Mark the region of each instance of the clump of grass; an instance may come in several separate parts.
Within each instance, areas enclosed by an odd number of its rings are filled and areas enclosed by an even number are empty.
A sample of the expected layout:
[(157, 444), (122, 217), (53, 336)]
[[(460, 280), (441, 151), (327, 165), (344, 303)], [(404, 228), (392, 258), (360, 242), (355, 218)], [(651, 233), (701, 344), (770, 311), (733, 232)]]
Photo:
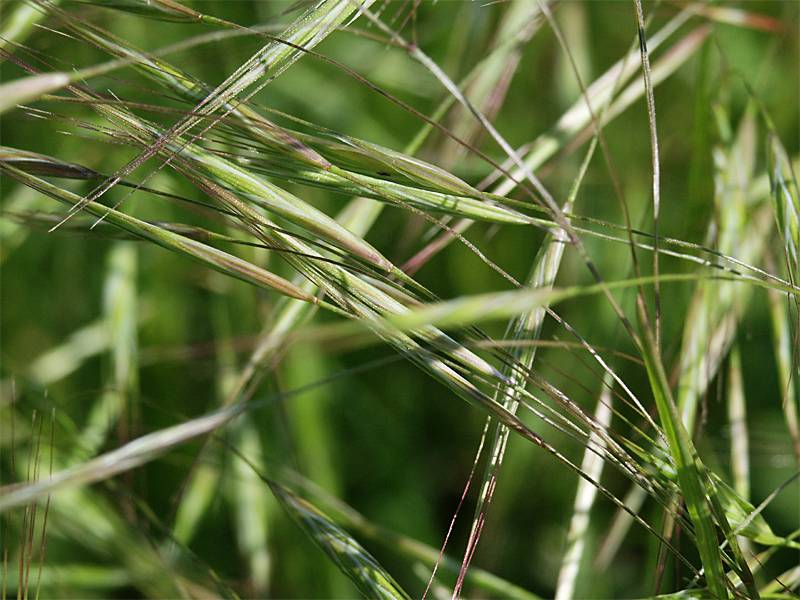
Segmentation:
[[(558, 2), (473, 5), (327, 0), (282, 7), (257, 3), (195, 5), (171, 0), (24, 0), (13, 4), (0, 21), (0, 110), (8, 136), (0, 150), (4, 205), (1, 258), (13, 275), (8, 294), (35, 311), (58, 306), (65, 315), (39, 328), (22, 309), (10, 310), (3, 377), (22, 390), (19, 401), (0, 403), (6, 421), (58, 407), (49, 477), (30, 476), (12, 452), (2, 457), (1, 513), (24, 510), (18, 556), (22, 567), (12, 588), (27, 598), (37, 509), (41, 503), (58, 538), (40, 572), (43, 593), (205, 597), (220, 596), (510, 597), (628, 596), (750, 598), (794, 593), (800, 576), (787, 562), (798, 547), (784, 503), (797, 478), (773, 463), (761, 472), (753, 434), (774, 420), (785, 423), (782, 437), (800, 465), (797, 398), (798, 191), (788, 134), (797, 117), (778, 107), (783, 82), (766, 84), (731, 61), (725, 38), (755, 29), (758, 43), (793, 48), (782, 33), (799, 15), (789, 6), (770, 15), (726, 7), (669, 6), (665, 15), (636, 0), (628, 7), (629, 28), (599, 40), (569, 38), (587, 28), (562, 28), (562, 19), (581, 18), (608, 29), (610, 21), (579, 3), (564, 11)], [(678, 133), (686, 80), (699, 60), (699, 105), (718, 127), (693, 137)], [(547, 63), (551, 44), (575, 84), (553, 86), (532, 64)], [(171, 365), (144, 361), (172, 343), (193, 359)], [(639, 577), (625, 571), (621, 551), (650, 547), (632, 561)], [(39, 282), (21, 272), (45, 263)], [(62, 291), (42, 300), (37, 285)], [(472, 521), (466, 525), (460, 513), (474, 502)], [(459, 457), (477, 444), (472, 464)], [(509, 556), (534, 556), (536, 567)], [(696, 156), (684, 155), (689, 136)]]

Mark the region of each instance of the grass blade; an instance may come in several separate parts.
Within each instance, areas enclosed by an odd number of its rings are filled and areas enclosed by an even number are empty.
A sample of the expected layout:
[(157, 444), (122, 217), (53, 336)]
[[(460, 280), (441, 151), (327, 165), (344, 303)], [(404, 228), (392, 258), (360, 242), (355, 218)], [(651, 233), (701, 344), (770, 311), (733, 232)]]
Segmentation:
[(355, 585), (365, 598), (388, 599), (410, 599), (410, 597), (381, 565), (356, 540), (307, 500), (301, 498), (276, 482), (270, 482), (270, 486), (275, 496), (286, 510), (316, 543)]

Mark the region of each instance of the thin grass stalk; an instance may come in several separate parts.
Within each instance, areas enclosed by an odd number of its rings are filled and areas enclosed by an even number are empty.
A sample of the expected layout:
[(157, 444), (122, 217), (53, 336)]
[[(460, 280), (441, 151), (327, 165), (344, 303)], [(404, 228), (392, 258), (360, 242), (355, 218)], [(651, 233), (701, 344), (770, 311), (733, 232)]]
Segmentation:
[[(228, 406), (243, 397), (246, 401), (247, 391), (254, 389), (263, 373), (284, 345), (290, 332), (311, 317), (314, 309), (302, 301), (289, 300), (279, 304), (274, 322), (262, 332), (258, 344), (247, 363), (240, 373), (230, 392), (223, 398), (223, 406)], [(379, 204), (363, 198), (355, 198), (337, 215), (337, 221), (360, 237), (365, 235), (377, 218), (382, 208)], [(178, 510), (178, 517), (182, 516), (185, 507), (195, 507), (192, 513), (199, 517), (199, 507), (206, 506), (212, 495), (206, 493), (210, 488), (207, 477), (200, 478), (196, 483), (193, 476), (187, 483)], [(259, 456), (261, 449), (260, 441), (248, 421), (241, 426), (242, 441), (247, 444), (251, 451), (247, 456)], [(300, 277), (296, 283), (311, 294), (317, 289), (312, 282)], [(198, 459), (196, 467), (201, 470), (207, 461)], [(247, 491), (252, 487), (247, 484)]]
[[(564, 232), (597, 283), (603, 283), (603, 279), (585, 248), (583, 243), (551, 195), (541, 182), (491, 123), (461, 92), (448, 76), (417, 46), (406, 42), (398, 33), (393, 31), (364, 7), (361, 12), (408, 51), (409, 55), (428, 69), (440, 82), (463, 106), (467, 108), (519, 169), (524, 177), (536, 190), (538, 198), (531, 193), (531, 197), (538, 202), (550, 213), (552, 218)], [(625, 328), (635, 343), (639, 343), (637, 335), (611, 294), (606, 292), (605, 296)]]
[[(255, 140), (300, 165), (287, 172), (283, 166), (284, 161), (278, 161), (276, 173), (291, 178), (298, 178), (311, 184), (335, 186), (346, 193), (374, 196), (403, 206), (409, 204), (486, 220), (507, 223), (529, 223), (528, 219), (515, 211), (486, 202), (478, 191), (445, 171), (427, 163), (373, 144), (347, 136), (337, 135), (335, 144), (279, 127), (245, 104), (230, 104), (228, 117), (238, 123)], [(209, 88), (161, 59), (132, 48), (123, 41), (108, 34), (71, 20), (66, 13), (60, 12), (61, 16), (72, 31), (111, 53), (127, 59), (147, 76), (191, 101), (201, 100)], [(314, 147), (323, 151), (344, 152), (359, 151), (358, 156), (378, 157), (383, 167), (400, 171), (412, 179), (450, 193), (432, 192), (365, 175), (334, 164), (320, 154)]]
[[(498, 111), (502, 100), (520, 61), (522, 50), (539, 28), (541, 23), (539, 4), (523, 0), (516, 0), (509, 3), (493, 35), (496, 51), (489, 55), (464, 90), (464, 95), (492, 121)], [(449, 117), (454, 124), (452, 130), (457, 138), (470, 142), (480, 134), (480, 129), (462, 105), (457, 105)], [(445, 166), (453, 164), (465, 155), (465, 148), (451, 139), (447, 137), (439, 153), (448, 162)]]
[[(551, 17), (548, 10), (547, 9), (543, 7), (544, 8), (544, 12), (554, 29), (555, 30), (560, 42), (565, 49), (565, 50), (570, 57), (571, 62), (572, 61), (572, 57), (570, 52), (557, 27)], [(592, 112), (591, 109), (588, 104), (588, 99), (587, 102), (587, 107), (591, 116), (594, 121), (596, 118)], [(601, 364), (607, 369), (607, 373), (613, 373), (605, 367), (605, 364), (600, 360)], [(576, 70), (576, 74), (579, 81), (580, 83), (580, 74)], [(602, 135), (598, 128), (597, 135)], [(627, 391), (627, 387), (623, 385), (622, 387)], [(572, 64), (573, 68), (575, 68), (574, 61)], [(633, 398), (637, 405), (638, 407), (638, 402), (636, 402), (635, 398)], [(606, 151), (604, 145), (604, 152)], [(629, 234), (629, 239), (630, 237), (630, 232)], [(466, 558), (465, 560), (465, 565), (466, 563)], [(594, 146), (592, 146), (593, 150)], [(479, 505), (480, 507), (480, 503), (479, 501)], [(581, 85), (582, 87), (582, 82)]]
[[(681, 354), (681, 376), (677, 399), (684, 423), (689, 431), (694, 431), (700, 396), (709, 384), (711, 376), (717, 372), (720, 364), (732, 342), (737, 323), (749, 300), (749, 290), (722, 285), (713, 289), (701, 284), (693, 298), (684, 332)], [(765, 238), (763, 211), (757, 212), (755, 217), (747, 217), (749, 200), (748, 195), (754, 171), (756, 131), (753, 112), (749, 112), (742, 120), (736, 139), (730, 140), (728, 149), (717, 148), (715, 152), (715, 204), (719, 222), (716, 244), (720, 251), (727, 253), (736, 252), (744, 262), (755, 263), (763, 252)]]
[[(48, 521), (48, 527), (55, 536), (80, 540), (81, 545), (94, 556), (107, 557), (118, 544), (122, 544), (126, 549), (121, 558), (125, 568), (136, 587), (149, 597), (160, 598), (174, 598), (180, 596), (180, 587), (175, 583), (180, 577), (173, 566), (165, 578), (163, 571), (166, 567), (163, 558), (139, 531), (126, 522), (114, 511), (106, 498), (89, 489), (61, 491), (51, 499), (47, 494), (37, 500), (29, 499), (31, 503), (45, 503), (45, 517)], [(51, 464), (50, 477), (54, 476), (52, 468), (64, 469), (64, 461), (51, 450), (50, 457)], [(22, 433), (34, 441), (36, 435), (34, 427), (30, 427)], [(0, 498), (5, 499), (6, 493), (0, 493)], [(16, 488), (8, 486), (3, 491)], [(37, 483), (48, 481), (40, 478)], [(73, 424), (72, 429), (78, 430)]]
[[(171, 447), (220, 427), (244, 410), (244, 405), (236, 404), (169, 428), (149, 434), (83, 464), (57, 473), (49, 480), (14, 490), (0, 498), (0, 511), (25, 503), (40, 495), (45, 495), (65, 485), (73, 486), (84, 482), (101, 480), (144, 463)], [(493, 318), (506, 318), (515, 312), (526, 313), (543, 303), (552, 303), (561, 299), (592, 293), (597, 294), (602, 292), (602, 287), (598, 284), (588, 291), (583, 288), (561, 290), (555, 289), (549, 294), (532, 295), (528, 292), (514, 292), (522, 295), (509, 305), (508, 299), (504, 297), (496, 302), (496, 308), (487, 314)], [(390, 334), (393, 340), (408, 340), (404, 353), (414, 350), (421, 354), (419, 362), (436, 373), (452, 374), (454, 380), (447, 382), (455, 389), (480, 406), (489, 403), (478, 389), (443, 362), (426, 355), (421, 347), (394, 331)], [(437, 323), (435, 317), (447, 313), (447, 319), (463, 323), (463, 318), (448, 315), (452, 310), (439, 307), (432, 311), (411, 312), (388, 318), (386, 324), (374, 321), (369, 328), (379, 327), (381, 332), (390, 331), (389, 326), (396, 324), (399, 331), (418, 328), (421, 323)], [(503, 423), (519, 434), (564, 460), (561, 454), (524, 426), (499, 405), (495, 408), (488, 409)], [(473, 297), (468, 314), (487, 301), (484, 297)], [(648, 280), (644, 279), (623, 282), (630, 287), (640, 285)], [(684, 282), (692, 278), (681, 275), (675, 279)], [(666, 279), (667, 275), (661, 274), (662, 281)], [(619, 282), (613, 282), (619, 288)]]
[[(398, 331), (415, 333), (418, 329), (429, 326), (444, 330), (503, 319), (511, 318), (538, 308), (571, 299), (601, 294), (607, 289), (614, 291), (627, 289), (639, 286), (651, 286), (654, 282), (652, 275), (638, 278), (622, 279), (607, 283), (582, 286), (556, 287), (551, 290), (535, 290), (525, 289), (501, 292), (493, 292), (463, 296), (454, 299), (428, 303), (406, 308), (400, 312), (388, 314), (382, 317), (381, 327), (394, 329)], [(310, 336), (317, 341), (335, 340), (347, 335), (357, 334), (372, 327), (373, 323), (366, 324), (353, 321), (333, 324), (310, 332)], [(662, 283), (680, 283), (717, 280), (733, 283), (737, 278), (697, 273), (662, 273), (659, 278)], [(744, 281), (739, 284), (752, 285), (765, 289), (774, 289), (787, 293), (791, 288), (773, 283)], [(521, 343), (513, 346), (529, 347), (536, 345)], [(491, 378), (491, 373), (482, 374)]]
[[(250, 470), (242, 469), (237, 461), (233, 470), (226, 470), (222, 488), (228, 491), (223, 497), (233, 511), (237, 545), (242, 559), (246, 562), (251, 593), (256, 596), (265, 596), (268, 592), (272, 576), (272, 557), (269, 547), (269, 543), (275, 506), (268, 497), (261, 493), (261, 484)], [(216, 386), (219, 405), (224, 405), (236, 388), (238, 368), (235, 350), (230, 340), (232, 335), (230, 318), (232, 299), (231, 294), (215, 296), (211, 309), (216, 338), (218, 342), (215, 346), (217, 367)], [(231, 436), (235, 443), (240, 445), (257, 464), (263, 461), (258, 431), (249, 415), (243, 415), (231, 427)], [(194, 468), (204, 468), (215, 476), (213, 489), (208, 495), (201, 482), (209, 483), (210, 477), (200, 477), (200, 501), (184, 495), (178, 507), (179, 512), (185, 501), (190, 507), (194, 502), (197, 518), (195, 526), (207, 511), (209, 502), (220, 490), (220, 470), (213, 467), (202, 455), (194, 463)], [(230, 281), (220, 276), (219, 286), (223, 289)]]
[[(200, 169), (204, 172), (235, 188), (242, 195), (258, 202), (269, 210), (323, 236), (344, 249), (384, 270), (392, 271), (391, 263), (369, 244), (346, 229), (325, 214), (285, 191), (231, 163), (211, 154), (192, 144), (162, 141), (160, 145), (167, 145), (166, 156), (184, 166), (188, 163), (195, 169)], [(132, 113), (105, 105), (98, 105), (98, 110), (113, 122), (129, 131), (142, 146), (150, 147), (162, 137), (155, 126), (135, 117)], [(227, 207), (240, 213), (244, 211), (252, 218), (257, 218), (254, 212), (245, 208), (240, 200), (227, 196), (229, 202)], [(91, 96), (73, 87), (71, 91), (86, 99)]]
[[(462, 571), (465, 572), (474, 549), (477, 545), (486, 511), (492, 499), (498, 473), (503, 461), (509, 433), (508, 429), (501, 426), (493, 431), (491, 444), (489, 450), (489, 462), (484, 473), (469, 539), (466, 547)], [(563, 233), (559, 231), (546, 237), (539, 250), (526, 285), (530, 289), (551, 290), (560, 266), (566, 240)], [(512, 339), (530, 338), (535, 340), (539, 338), (546, 313), (545, 308), (539, 308), (509, 323), (508, 331)], [(507, 374), (511, 380), (508, 385), (499, 391), (495, 398), (502, 403), (512, 413), (516, 412), (519, 402), (519, 388), (524, 388), (527, 384), (523, 374), (511, 372)], [(566, 213), (571, 211), (581, 183), (592, 157), (596, 144), (595, 140), (588, 151), (563, 208)], [(531, 370), (535, 356), (536, 346), (518, 350), (515, 357), (523, 372)], [(461, 586), (457, 585), (454, 594), (458, 594)], [(488, 431), (488, 421), (483, 435)]]
[[(688, 308), (680, 355), (679, 376), (676, 399), (684, 427), (689, 431), (695, 432), (700, 401), (720, 367), (734, 339), (739, 321), (749, 301), (751, 290), (721, 283), (715, 287), (700, 282)], [(763, 252), (770, 215), (766, 207), (759, 209), (748, 220), (749, 204), (759, 205), (763, 197), (751, 197), (753, 171), (755, 158), (755, 125), (752, 111), (742, 120), (736, 139), (725, 139), (726, 146), (715, 149), (715, 202), (719, 223), (708, 227), (710, 232), (718, 230), (716, 244), (722, 253), (736, 252), (744, 263), (754, 264)], [(624, 531), (626, 521), (630, 524), (627, 516), (619, 512), (614, 525), (616, 533)], [(643, 491), (631, 489), (631, 503), (641, 506), (645, 497)], [(605, 562), (612, 556), (610, 545), (602, 555)], [(725, 114), (719, 111), (718, 116), (724, 120)]]
[[(734, 337), (738, 321), (748, 302), (750, 290), (732, 288), (724, 284), (712, 288), (701, 283), (690, 305), (681, 352), (680, 373), (677, 401), (684, 423), (688, 430), (694, 431), (699, 401), (719, 367)], [(715, 154), (717, 163), (716, 200), (720, 223), (717, 245), (724, 252), (738, 251), (745, 262), (753, 263), (762, 252), (764, 233), (758, 228), (765, 225), (763, 210), (751, 221), (759, 225), (745, 231), (747, 201), (754, 161), (754, 122), (751, 113), (743, 120), (737, 139), (729, 141), (730, 150), (717, 149)]]
[[(441, 361), (434, 358), (409, 337), (396, 331), (393, 323), (388, 327), (378, 317), (374, 309), (393, 316), (392, 320), (402, 319), (402, 314), (408, 312), (405, 307), (381, 291), (337, 266), (322, 262), (310, 263), (299, 256), (312, 257), (317, 255), (315, 251), (298, 240), (282, 234), (271, 228), (264, 232), (277, 245), (297, 253), (284, 256), (297, 269), (302, 272), (341, 307), (372, 328), (379, 337), (390, 341), (410, 358), (431, 369), (463, 397), (489, 409), (531, 441), (538, 443), (539, 438), (513, 416)], [(411, 329), (418, 329), (413, 333), (427, 343), (433, 344), (469, 369), (494, 377), (499, 373), (495, 368), (436, 329), (423, 324), (419, 329), (411, 324)], [(229, 198), (229, 194), (205, 178), (201, 184), (206, 191), (225, 201)], [(261, 219), (268, 226), (268, 221)]]
[[(64, 495), (66, 490), (94, 482), (103, 480), (141, 465), (164, 453), (168, 449), (200, 435), (214, 430), (242, 412), (242, 406), (232, 406), (195, 419), (142, 436), (116, 449), (74, 466), (59, 470), (46, 480), (8, 490), (0, 497), (0, 513), (17, 506), (22, 506), (38, 498), (59, 491), (60, 495)], [(97, 520), (93, 526), (99, 531)]]
[(656, 278), (654, 289), (655, 332), (654, 336), (656, 347), (660, 349), (661, 345), (661, 303), (658, 279), (659, 271), (659, 255), (658, 251), (660, 204), (660, 162), (655, 103), (652, 78), (652, 73), (645, 32), (646, 26), (641, 0), (634, 0), (634, 5), (637, 22), (641, 61), (650, 133), (652, 168), (652, 192), (654, 235), (653, 273)]
[[(85, 167), (43, 155), (10, 148), (0, 148), (0, 155), (4, 161), (19, 166), (28, 172), (69, 178), (90, 179), (102, 177), (99, 173)], [(663, 244), (696, 250), (714, 257), (714, 261), (660, 247), (660, 253), (708, 267), (712, 267), (741, 276), (741, 270), (750, 271), (763, 278), (787, 285), (792, 285), (771, 273), (706, 246), (684, 242), (673, 238), (663, 238)], [(151, 224), (203, 241), (214, 241), (256, 245), (260, 243), (248, 242), (201, 228), (161, 222)], [(56, 217), (7, 211), (14, 218), (25, 222), (52, 225)], [(586, 228), (575, 226), (577, 232), (616, 243), (629, 244), (628, 240)], [(204, 203), (128, 182), (120, 182), (128, 187), (168, 197), (203, 205)], [(596, 224), (612, 230), (623, 230), (623, 227), (601, 220), (592, 219), (569, 213), (567, 217), (573, 220)], [(755, 180), (748, 194), (754, 197), (762, 197), (762, 191), (769, 188), (765, 177)], [(549, 229), (555, 228), (552, 221), (530, 217), (530, 221)], [(637, 248), (653, 252), (653, 245), (634, 241)], [(95, 222), (92, 229), (105, 233), (102, 222)], [(648, 238), (653, 237), (635, 229), (632, 234)], [(235, 211), (216, 209), (225, 214), (236, 215)], [(69, 229), (80, 230), (86, 226), (75, 224)], [(380, 199), (380, 195), (373, 193), (369, 196)], [(440, 210), (439, 205), (435, 204), (432, 210)], [(354, 188), (345, 191), (354, 192), (359, 191)], [(723, 261), (734, 266), (724, 266)], [(127, 235), (120, 232), (117, 237)]]
[[(588, 87), (586, 98), (579, 99), (561, 118), (552, 130), (539, 136), (533, 143), (525, 158), (526, 165), (533, 170), (537, 169), (590, 126), (592, 117), (586, 105), (587, 98), (593, 106), (603, 107), (610, 103), (602, 112), (599, 125), (603, 127), (644, 93), (644, 87), (641, 81), (634, 81), (614, 98), (616, 81), (623, 83), (630, 74), (628, 70), (620, 68), (632, 61), (626, 56)], [(707, 30), (698, 29), (681, 38), (653, 67), (653, 85), (659, 85), (693, 54), (707, 35)], [(428, 260), (447, 245), (454, 237), (446, 231), (402, 267), (412, 272), (418, 269), (421, 263)], [(515, 188), (518, 175), (512, 170), (512, 178), (505, 178), (494, 186), (491, 196), (504, 197)], [(662, 29), (651, 41), (651, 48), (670, 35), (688, 18), (679, 16)], [(462, 219), (452, 227), (455, 232), (462, 234), (473, 224), (469, 219)]]

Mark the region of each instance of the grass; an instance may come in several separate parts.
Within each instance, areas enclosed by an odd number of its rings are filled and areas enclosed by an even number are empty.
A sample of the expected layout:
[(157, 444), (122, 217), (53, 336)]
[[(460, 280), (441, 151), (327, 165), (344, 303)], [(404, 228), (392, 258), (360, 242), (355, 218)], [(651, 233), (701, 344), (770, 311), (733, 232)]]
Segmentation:
[(790, 598), (800, 586), (797, 506), (800, 441), (798, 421), (798, 118), (797, 5), (787, 1), (749, 3), (589, 2), (430, 3), (353, 1), (12, 0), (0, 11), (2, 350), (0, 439), (3, 596), (32, 597), (543, 597)]

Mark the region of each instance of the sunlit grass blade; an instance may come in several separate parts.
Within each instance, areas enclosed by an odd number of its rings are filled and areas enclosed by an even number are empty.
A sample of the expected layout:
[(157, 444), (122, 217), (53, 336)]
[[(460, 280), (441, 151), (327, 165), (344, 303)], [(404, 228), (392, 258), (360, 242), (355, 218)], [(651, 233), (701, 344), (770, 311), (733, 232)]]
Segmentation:
[[(33, 102), (48, 94), (58, 91), (72, 84), (76, 84), (89, 79), (115, 71), (132, 63), (132, 59), (124, 58), (69, 72), (58, 72), (40, 73), (22, 77), (0, 85), (0, 114), (7, 112), (15, 107)], [(0, 46), (0, 57), (11, 57), (10, 53)]]
[[(144, 594), (156, 598), (173, 598), (179, 595), (181, 574), (174, 571), (165, 576), (163, 572), (165, 560), (140, 532), (130, 526), (111, 506), (107, 499), (89, 489), (62, 490), (47, 501), (48, 512), (47, 527), (55, 537), (79, 540), (81, 547), (92, 556), (108, 557), (120, 543), (127, 551), (119, 555), (119, 565), (131, 583)], [(60, 468), (63, 461), (58, 455), (58, 447), (52, 447), (42, 459), (54, 463), (56, 468)], [(33, 428), (29, 427), (18, 432), (33, 440)], [(13, 408), (5, 405), (2, 416), (8, 417)], [(38, 485), (48, 480), (43, 477), (37, 482), (31, 482), (26, 485)], [(45, 588), (44, 594), (52, 592), (55, 588)], [(44, 498), (31, 501), (44, 504)], [(8, 494), (2, 493), (0, 497), (4, 501)], [(15, 488), (10, 486), (3, 489)]]
[(737, 347), (731, 353), (730, 365), (728, 370), (729, 386), (727, 393), (728, 399), (728, 416), (731, 440), (731, 447), (730, 451), (734, 488), (740, 497), (745, 500), (750, 499), (750, 470), (749, 443), (747, 425), (747, 413), (742, 375), (741, 356)]
[[(556, 600), (568, 600), (573, 598), (586, 545), (590, 518), (589, 514), (594, 502), (597, 490), (585, 480), (580, 478), (575, 498), (574, 507), (567, 538), (567, 545), (557, 580), (555, 596)], [(604, 448), (606, 442), (593, 432), (588, 440), (581, 467), (593, 480), (600, 480), (604, 464), (602, 457), (591, 449)], [(609, 429), (612, 416), (612, 400), (611, 387), (613, 383), (610, 377), (606, 376), (603, 381), (603, 388), (599, 397), (595, 413), (596, 422), (602, 427)]]
[[(534, 3), (523, 0), (518, 0), (509, 3), (494, 33), (494, 38), (498, 51), (488, 56), (475, 76), (464, 90), (465, 96), (491, 118), (500, 110), (500, 103), (518, 65), (525, 46), (538, 30), (542, 21), (540, 13), (541, 9), (538, 2)], [(468, 142), (472, 141), (480, 131), (479, 125), (462, 106), (458, 105), (451, 111), (449, 118), (454, 124), (452, 131), (455, 136)], [(447, 159), (448, 164), (452, 164), (465, 155), (465, 148), (449, 138), (444, 141), (440, 154)], [(514, 40), (510, 43), (499, 44), (507, 40)]]
[(0, 85), (0, 113), (6, 112), (19, 104), (23, 104), (38, 99), (43, 95), (60, 89), (68, 85), (71, 81), (69, 76), (64, 73), (47, 73), (28, 77)]
[[(638, 46), (628, 53), (587, 87), (587, 95), (592, 107), (597, 110), (608, 103), (611, 108), (606, 112), (608, 121), (635, 98), (641, 97), (644, 92), (644, 87), (640, 81), (636, 81), (618, 93), (618, 100), (613, 100), (613, 94), (623, 85), (632, 78), (639, 66), (636, 60), (639, 51)], [(525, 165), (532, 169), (537, 168), (564, 146), (566, 142), (591, 124), (592, 116), (584, 98), (580, 98), (562, 116), (552, 129), (535, 140), (525, 155)], [(688, 59), (696, 49), (696, 45), (687, 43), (696, 37), (696, 33), (691, 32), (672, 44), (670, 51), (666, 52), (663, 60), (659, 59), (663, 67), (653, 66), (653, 81), (656, 85)], [(691, 17), (687, 11), (681, 11), (649, 39), (649, 48), (651, 52), (655, 51), (681, 27)], [(513, 180), (509, 179), (496, 186), (495, 193), (504, 195), (515, 187)], [(521, 173), (517, 170), (512, 170), (512, 179), (519, 180)], [(613, 109), (614, 104), (618, 104), (621, 108)]]
[(201, 435), (214, 431), (242, 412), (241, 406), (234, 406), (142, 436), (116, 449), (55, 473), (50, 477), (41, 481), (7, 490), (0, 497), (0, 513), (57, 491), (63, 494), (63, 490), (79, 487), (94, 482), (104, 480), (116, 474), (128, 471), (155, 458), (175, 446)]
[[(465, 556), (465, 568), (468, 563), (467, 557), (472, 555), (477, 544), (482, 522), (489, 505), (496, 485), (496, 479), (503, 462), (508, 440), (509, 431), (505, 426), (492, 427), (492, 437), (489, 449), (489, 461), (483, 476), (471, 532)], [(526, 284), (528, 288), (536, 290), (552, 290), (561, 262), (567, 240), (563, 232), (558, 231), (547, 235), (538, 252)], [(511, 382), (498, 391), (496, 398), (512, 413), (516, 411), (520, 401), (519, 389), (527, 387), (526, 372), (532, 368), (536, 352), (536, 346), (516, 350), (513, 355), (521, 368), (515, 372), (510, 369), (508, 375)], [(509, 337), (515, 340), (526, 339), (539, 340), (546, 313), (546, 304), (510, 322), (508, 328)], [(570, 213), (596, 146), (594, 139), (581, 166), (562, 210)]]
[[(247, 563), (253, 592), (261, 596), (268, 594), (273, 574), (274, 555), (269, 546), (272, 524), (275, 520), (277, 508), (274, 501), (264, 491), (262, 483), (255, 474), (240, 461), (236, 461), (232, 473), (234, 480), (231, 484), (236, 522), (237, 541), (240, 554)], [(258, 430), (248, 415), (243, 415), (241, 422), (237, 424), (235, 434), (235, 444), (256, 465), (263, 464), (263, 452)]]
[[(793, 80), (796, 6), (765, 6), (758, 10), (634, 0), (607, 8), (527, 0), (476, 3), (303, 0), (288, 3), (170, 0), (0, 0), (0, 101), (4, 146), (0, 146), (0, 259), (3, 269), (0, 359), (0, 599), (13, 576), (21, 597), (341, 597), (522, 598), (592, 595), (717, 598), (786, 597), (800, 584), (800, 573), (788, 561), (799, 548), (792, 520), (800, 454), (797, 393), (800, 219), (788, 86)], [(56, 408), (51, 477), (36, 472), (40, 449), (30, 415)], [(36, 534), (43, 510), (49, 514), (41, 592), (34, 581)], [(590, 573), (587, 560), (613, 509), (620, 511)], [(477, 440), (481, 449), (473, 461), (461, 451)], [(654, 291), (662, 318), (651, 319)], [(599, 144), (605, 165), (591, 161)]]
[[(488, 397), (474, 384), (451, 368), (448, 364), (425, 352), (421, 346), (401, 332), (406, 329), (415, 330), (424, 325), (442, 321), (458, 323), (477, 321), (476, 315), (484, 315), (480, 318), (508, 318), (520, 313), (526, 313), (543, 304), (549, 304), (561, 299), (602, 292), (605, 286), (596, 285), (588, 288), (580, 287), (553, 290), (548, 293), (527, 290), (497, 295), (488, 310), (480, 307), (487, 303), (488, 297), (472, 296), (467, 303), (462, 299), (420, 310), (387, 317), (381, 321), (372, 316), (368, 328), (391, 343), (466, 400), (487, 411), (514, 432), (536, 445), (550, 449), (552, 448), (505, 408)], [(55, 474), (51, 479), (8, 492), (0, 500), (0, 511), (19, 505), (58, 489), (92, 481), (98, 481), (148, 462), (172, 447), (215, 430), (224, 425), (244, 410), (244, 405), (236, 404), (174, 426), (148, 434), (121, 447), (81, 464)], [(623, 282), (629, 287), (640, 285), (646, 279)], [(695, 276), (678, 276), (675, 280), (692, 280)], [(460, 314), (453, 309), (469, 308)]]
[[(724, 282), (711, 286), (701, 280), (689, 304), (679, 358), (680, 376), (676, 393), (676, 401), (686, 429), (694, 433), (697, 425), (696, 418), (701, 400), (718, 371), (736, 335), (738, 324), (751, 298), (751, 287), (741, 287)], [(723, 253), (735, 254), (744, 264), (755, 264), (763, 254), (771, 214), (768, 207), (763, 206), (766, 194), (758, 192), (752, 183), (756, 144), (756, 131), (752, 111), (741, 122), (738, 135), (732, 139), (729, 134), (715, 150), (716, 175), (715, 182), (716, 191), (715, 202), (719, 224), (709, 225), (709, 239), (715, 239), (717, 248)], [(618, 513), (615, 523), (614, 540), (618, 540), (630, 522), (629, 515)], [(644, 490), (633, 488), (629, 495), (634, 506), (641, 506), (645, 497)], [(719, 106), (717, 112), (718, 122), (727, 124), (727, 115)], [(610, 559), (611, 549), (610, 545), (601, 557), (604, 562)], [(729, 126), (721, 128), (729, 132)]]
[(32, 361), (28, 368), (28, 375), (32, 381), (43, 387), (47, 387), (69, 375), (76, 370), (88, 359), (105, 351), (110, 347), (111, 341), (110, 333), (105, 319), (100, 319), (76, 330), (61, 344), (47, 351)]
[[(690, 305), (680, 353), (681, 376), (676, 399), (685, 425), (690, 432), (694, 432), (699, 401), (733, 341), (737, 324), (747, 306), (750, 296), (750, 288), (727, 285), (711, 286), (700, 284)], [(752, 201), (748, 193), (753, 175), (757, 134), (753, 113), (749, 111), (743, 119), (735, 140), (725, 140), (727, 147), (718, 147), (715, 151), (716, 172), (715, 185), (715, 204), (720, 228), (716, 236), (716, 245), (722, 253), (736, 254), (744, 263), (756, 263), (763, 253), (765, 245), (765, 211)]]
[(176, 509), (172, 529), (173, 537), (179, 542), (186, 544), (191, 543), (199, 525), (207, 513), (212, 502), (217, 496), (221, 479), (221, 474), (218, 466), (201, 460), (193, 467), (186, 490), (181, 497), (181, 501)]
[(723, 508), (728, 522), (732, 525), (733, 530), (736, 534), (766, 546), (781, 546), (793, 548), (800, 548), (800, 544), (787, 538), (776, 535), (762, 514), (748, 501), (743, 498), (738, 492), (719, 477), (711, 474), (711, 482)]

